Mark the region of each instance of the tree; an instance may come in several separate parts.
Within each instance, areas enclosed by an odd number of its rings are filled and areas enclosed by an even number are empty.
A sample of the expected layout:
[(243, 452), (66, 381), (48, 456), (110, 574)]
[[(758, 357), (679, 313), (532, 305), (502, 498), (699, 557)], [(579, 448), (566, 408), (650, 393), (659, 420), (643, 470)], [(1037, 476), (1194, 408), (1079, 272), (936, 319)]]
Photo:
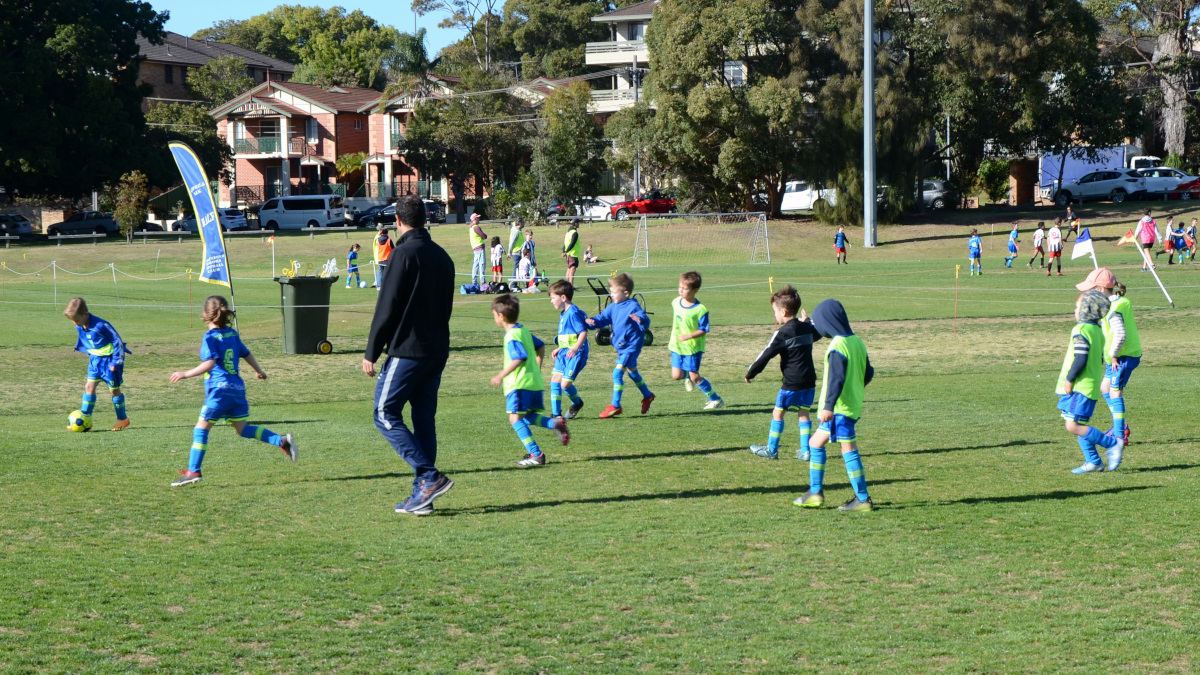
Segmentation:
[(584, 81), (576, 81), (567, 87), (556, 90), (542, 103), (542, 118), (543, 126), (533, 152), (533, 171), (540, 177), (543, 196), (557, 197), (565, 203), (574, 203), (587, 196), (593, 196), (598, 192), (600, 172), (603, 167), (603, 155), (598, 125), (588, 110), (591, 99), (591, 89)]
[(119, 224), (121, 234), (126, 237), (128, 242), (132, 242), (134, 230), (147, 220), (147, 202), (148, 198), (147, 177), (141, 172), (136, 170), (123, 175), (115, 189), (116, 197), (116, 205), (114, 211), (114, 217)]
[(19, 194), (50, 194), (73, 198), (114, 180), (137, 165), (145, 128), (141, 105), (149, 90), (138, 85), (138, 33), (160, 43), (167, 14), (155, 12), (149, 3), (132, 0), (80, 0), (72, 3), (46, 2), (5, 3), (0, 29), (0, 43), (5, 44), (5, 67), (0, 69), (0, 86), (6, 111), (4, 132), (0, 137), (0, 184)]
[(1010, 162), (998, 159), (982, 161), (978, 171), (978, 175), (983, 188), (987, 195), (990, 202), (995, 203), (1005, 197), (1009, 189), (1009, 182)]
[(241, 57), (230, 55), (214, 58), (204, 65), (187, 71), (187, 89), (195, 96), (205, 101), (212, 107), (217, 107), (235, 98), (254, 86), (255, 80), (247, 74), (245, 62)]
[(218, 179), (228, 184), (232, 181), (229, 169), (232, 151), (226, 140), (217, 134), (216, 122), (202, 106), (179, 103), (160, 103), (152, 107), (146, 115), (148, 129), (144, 139), (145, 150), (139, 163), (141, 169), (146, 175), (149, 185), (164, 189), (180, 184), (181, 178), (176, 164), (167, 144), (174, 139), (184, 141), (195, 151), (210, 179)]
[[(655, 119), (657, 113), (644, 98), (634, 105), (614, 113), (605, 125), (604, 134), (610, 142), (604, 153), (606, 164), (617, 172), (632, 175), (639, 165), (644, 185), (664, 185), (674, 175), (668, 158), (663, 150), (669, 141), (659, 138), (659, 126)], [(639, 184), (635, 189), (640, 192), (644, 186)]]
[(363, 163), (368, 156), (366, 152), (346, 153), (337, 157), (335, 163), (335, 171), (342, 182), (347, 184), (348, 194), (354, 194), (361, 185), (362, 181), (362, 175)]
[(606, 25), (590, 20), (595, 16), (612, 8), (609, 2), (593, 0), (506, 0), (500, 32), (505, 37), (504, 44), (512, 44), (512, 59), (520, 61), (519, 77), (525, 81), (538, 76), (557, 78), (579, 75), (586, 71), (584, 52), (585, 43), (610, 39)]
[(457, 28), (466, 32), (465, 40), (469, 42), (474, 59), (480, 71), (489, 72), (493, 70), (495, 44), (502, 21), (499, 11), (503, 3), (499, 0), (413, 0), (411, 7), (417, 15), (422, 16), (432, 13), (448, 14), (438, 25), (442, 28)]

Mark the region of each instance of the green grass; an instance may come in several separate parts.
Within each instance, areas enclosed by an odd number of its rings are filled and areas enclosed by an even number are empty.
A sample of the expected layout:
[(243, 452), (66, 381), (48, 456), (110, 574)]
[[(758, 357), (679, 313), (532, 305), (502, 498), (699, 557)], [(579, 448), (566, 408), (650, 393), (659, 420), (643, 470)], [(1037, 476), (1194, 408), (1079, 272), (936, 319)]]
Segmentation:
[[(772, 266), (710, 265), (721, 253), (703, 241), (652, 241), (652, 250), (701, 269), (714, 326), (704, 369), (729, 406), (705, 414), (702, 397), (669, 380), (666, 338), (679, 266), (628, 270), (635, 230), (597, 224), (582, 231), (604, 261), (586, 272), (632, 271), (660, 337), (642, 356), (642, 373), (659, 396), (650, 415), (595, 420), (610, 393), (611, 349), (596, 347), (579, 386), (588, 404), (565, 450), (536, 430), (552, 461), (542, 470), (517, 471), (521, 450), (489, 378), (501, 365), (500, 336), (483, 297), (456, 298), (451, 355), (440, 397), (440, 467), (458, 483), (429, 518), (415, 519), (391, 512), (409, 491), (410, 473), (371, 424), (372, 383), (359, 368), (375, 292), (334, 286), (330, 356), (282, 356), (277, 284), (269, 281), (271, 248), (255, 237), (230, 240), (242, 333), (271, 378), (247, 384), (253, 419), (302, 442), (299, 464), (220, 425), (212, 434), (203, 484), (173, 491), (168, 484), (185, 464), (202, 387), (196, 380), (170, 386), (167, 375), (197, 363), (200, 300), (216, 288), (181, 278), (141, 282), (107, 268), (146, 278), (167, 277), (199, 263), (198, 243), (16, 247), (0, 256), (10, 270), (29, 273), (54, 261), (81, 277), (59, 271), (55, 305), (53, 277), (0, 274), (0, 665), (2, 672), (653, 672), (1193, 672), (1198, 669), (1197, 433), (1192, 422), (1200, 267), (1159, 267), (1178, 307), (1172, 311), (1131, 250), (1100, 241), (1100, 259), (1128, 283), (1147, 353), (1127, 392), (1135, 441), (1120, 472), (1072, 476), (1081, 454), (1054, 409), (1053, 387), (1072, 322), (1073, 288), (1091, 262), (1068, 261), (1063, 279), (1000, 266), (1007, 223), (985, 238), (986, 277), (966, 277), (966, 225), (984, 216), (968, 211), (929, 225), (882, 228), (878, 249), (851, 248), (849, 267), (832, 264), (832, 230), (804, 222), (771, 223)], [(778, 379), (774, 365), (752, 386), (742, 382), (743, 371), (770, 335), (769, 287), (796, 283), (810, 309), (827, 296), (842, 299), (877, 368), (858, 433), (877, 513), (799, 510), (789, 501), (807, 488), (807, 464), (756, 459), (744, 448), (764, 440)], [(125, 370), (132, 428), (107, 434), (113, 412), (102, 396), (92, 435), (66, 433), (64, 414), (78, 407), (86, 359), (71, 352), (75, 332), (60, 310), (77, 293), (118, 327), (134, 351)], [(335, 235), (278, 237), (275, 264), (343, 259), (349, 240)], [(523, 322), (544, 338), (557, 324), (546, 295), (523, 297)], [(1135, 221), (1132, 208), (1095, 211), (1093, 236), (1112, 239)], [(450, 225), (434, 230), (463, 272), (469, 270), (466, 230)], [(842, 464), (830, 458), (826, 494), (834, 505), (850, 496)], [(553, 251), (562, 231), (537, 231), (543, 251)], [(797, 435), (790, 421), (783, 453), (790, 456)], [(577, 302), (591, 313), (597, 301), (584, 289)], [(955, 321), (955, 265), (962, 267)]]

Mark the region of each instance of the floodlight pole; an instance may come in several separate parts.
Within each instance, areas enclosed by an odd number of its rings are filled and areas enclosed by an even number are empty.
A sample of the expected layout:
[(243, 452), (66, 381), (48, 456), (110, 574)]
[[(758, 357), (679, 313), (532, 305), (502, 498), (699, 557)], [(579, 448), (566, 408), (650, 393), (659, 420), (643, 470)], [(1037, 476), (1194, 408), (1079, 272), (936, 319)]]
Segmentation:
[(863, 93), (864, 123), (863, 145), (864, 155), (863, 210), (864, 238), (864, 247), (870, 248), (876, 246), (876, 176), (875, 129), (874, 62), (875, 58), (873, 20), (873, 0), (864, 0), (864, 63), (863, 67), (864, 89)]

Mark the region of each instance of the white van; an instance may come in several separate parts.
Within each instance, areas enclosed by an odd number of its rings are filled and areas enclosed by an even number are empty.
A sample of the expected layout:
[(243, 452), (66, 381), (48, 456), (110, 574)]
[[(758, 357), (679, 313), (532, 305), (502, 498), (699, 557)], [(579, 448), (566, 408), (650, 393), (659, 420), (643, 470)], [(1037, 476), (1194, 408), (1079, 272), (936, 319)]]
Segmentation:
[(289, 196), (272, 198), (263, 203), (259, 210), (259, 220), (263, 229), (296, 229), (344, 225), (345, 211), (342, 198), (338, 195), (315, 195), (311, 196)]

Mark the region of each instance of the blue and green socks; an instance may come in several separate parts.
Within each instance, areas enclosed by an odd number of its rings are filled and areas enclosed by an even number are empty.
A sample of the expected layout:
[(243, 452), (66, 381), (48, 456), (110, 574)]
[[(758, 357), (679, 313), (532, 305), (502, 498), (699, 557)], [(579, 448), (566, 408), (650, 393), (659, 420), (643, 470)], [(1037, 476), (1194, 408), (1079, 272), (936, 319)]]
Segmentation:
[(533, 437), (529, 422), (550, 429), (554, 429), (554, 420), (538, 413), (530, 412), (523, 418), (512, 424), (512, 426), (525, 447), (527, 453), (534, 456), (540, 456), (542, 452)]
[(1126, 411), (1123, 397), (1114, 397), (1108, 396), (1108, 403), (1112, 413), (1113, 421), (1113, 434), (1118, 438), (1124, 438), (1126, 427), (1126, 422), (1125, 415)]
[(556, 417), (562, 415), (562, 400), (563, 388), (560, 382), (552, 382), (550, 386), (551, 396), (551, 409), (552, 415)]
[(282, 447), (282, 436), (266, 428), (248, 424), (243, 427), (240, 435), (244, 438), (257, 440), (278, 447)]
[(812, 447), (810, 458), (810, 491), (815, 494), (820, 493), (823, 489), (823, 482), (825, 471), (826, 454), (825, 447)]
[(782, 420), (776, 420), (772, 419), (768, 439), (768, 448), (772, 455), (777, 453), (780, 446), (782, 434), (785, 428), (785, 422)]
[(704, 393), (708, 400), (713, 401), (720, 399), (720, 398), (715, 392), (712, 386), (708, 380), (704, 378), (701, 378), (697, 385), (701, 392)]
[(624, 369), (618, 367), (613, 370), (612, 376), (613, 380), (613, 392), (611, 404), (614, 407), (621, 408), (621, 399), (623, 394), (624, 384)]
[(643, 398), (650, 398), (653, 394), (638, 371), (632, 370), (628, 373), (631, 381), (636, 385), (643, 396)]
[(569, 398), (573, 405), (581, 405), (583, 402), (581, 397), (580, 397), (577, 389), (572, 382), (564, 380), (563, 383), (563, 391)]
[(865, 502), (869, 499), (869, 495), (867, 491), (867, 483), (865, 477), (865, 473), (859, 453), (856, 449), (842, 454), (850, 484), (856, 496), (860, 501)]
[(812, 433), (812, 424), (811, 420), (802, 419), (798, 421), (800, 440), (800, 449), (801, 453), (808, 453), (811, 451), (809, 445), (810, 440)]
[(125, 400), (124, 394), (118, 394), (120, 395), (113, 396), (112, 399), (117, 419), (119, 420), (123, 420), (127, 419)]
[(191, 449), (188, 470), (192, 472), (200, 472), (202, 463), (206, 452), (209, 430), (198, 428), (193, 429), (193, 442)]
[(85, 417), (91, 417), (93, 413), (97, 398), (94, 394), (85, 394), (82, 395), (81, 413)]

